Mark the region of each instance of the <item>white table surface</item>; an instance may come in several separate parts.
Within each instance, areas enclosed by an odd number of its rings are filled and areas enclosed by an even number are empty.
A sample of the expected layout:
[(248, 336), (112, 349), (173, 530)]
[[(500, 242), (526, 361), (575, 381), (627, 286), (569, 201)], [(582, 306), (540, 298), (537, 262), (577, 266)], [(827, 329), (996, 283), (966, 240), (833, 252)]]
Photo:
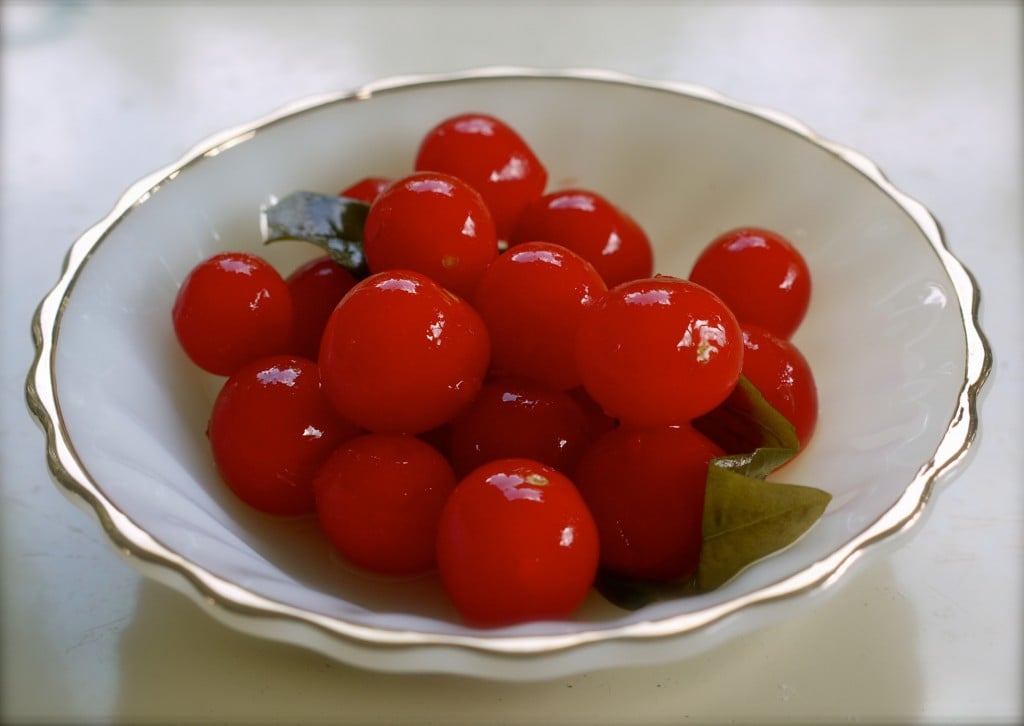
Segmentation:
[[(1024, 471), (1022, 160), (1021, 3), (914, 3), (650, 2), (464, 2), (178, 2), (3, 3), (0, 296), (3, 328), (0, 413), (2, 648), (0, 707), (5, 722), (387, 722), (694, 723), (877, 720), (885, 722), (1021, 722)], [(789, 112), (823, 135), (866, 153), (903, 189), (929, 206), (944, 226), (951, 248), (977, 276), (983, 292), (983, 322), (996, 358), (982, 410), (981, 433), (970, 461), (930, 504), (931, 513), (901, 549), (856, 569), (840, 591), (795, 617), (685, 663), (602, 672), (533, 684), (504, 684), (441, 676), (387, 675), (364, 672), (304, 651), (242, 635), (217, 624), (181, 595), (141, 578), (113, 554), (95, 522), (61, 496), (46, 469), (43, 436), (24, 406), (24, 382), (33, 352), (28, 328), (35, 306), (54, 281), (71, 240), (107, 212), (122, 189), (215, 131), (248, 121), (306, 94), (349, 89), (382, 76), (500, 64), (608, 68), (647, 78), (702, 83), (737, 99)]]

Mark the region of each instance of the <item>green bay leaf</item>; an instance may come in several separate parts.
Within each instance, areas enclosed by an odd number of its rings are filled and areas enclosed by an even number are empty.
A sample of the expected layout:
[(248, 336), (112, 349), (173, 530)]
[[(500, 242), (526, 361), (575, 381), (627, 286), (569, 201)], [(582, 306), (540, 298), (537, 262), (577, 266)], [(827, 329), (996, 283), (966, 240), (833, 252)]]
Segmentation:
[(261, 209), (261, 226), (265, 244), (286, 240), (306, 241), (324, 249), (335, 262), (360, 276), (366, 275), (366, 262), (363, 247), (364, 223), (370, 207), (366, 202), (350, 198), (305, 191), (297, 191)]
[(713, 590), (731, 579), (749, 565), (790, 545), (802, 536), (822, 515), (831, 499), (831, 494), (813, 487), (765, 481), (746, 475), (739, 469), (721, 465), (722, 458), (713, 462), (708, 475), (703, 524), (703, 543), (697, 575), (697, 590), (704, 592)]
[(760, 448), (790, 449), (796, 451), (800, 446), (793, 426), (784, 416), (771, 406), (760, 392), (745, 376), (741, 376), (737, 385), (726, 400), (711, 412), (695, 420), (693, 424), (696, 429), (714, 441), (729, 454), (735, 454), (754, 451)]

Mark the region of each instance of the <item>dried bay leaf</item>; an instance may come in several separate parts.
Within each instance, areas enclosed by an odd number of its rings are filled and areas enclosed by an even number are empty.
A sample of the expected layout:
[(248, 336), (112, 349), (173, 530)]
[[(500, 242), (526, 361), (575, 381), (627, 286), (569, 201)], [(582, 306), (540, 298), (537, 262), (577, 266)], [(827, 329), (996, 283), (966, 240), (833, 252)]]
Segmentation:
[(728, 398), (717, 408), (693, 422), (693, 427), (717, 443), (727, 454), (739, 454), (764, 448), (792, 449), (794, 455), (799, 446), (794, 427), (785, 417), (772, 407), (752, 383), (742, 375), (737, 385)]
[(285, 240), (297, 240), (309, 242), (323, 248), (335, 262), (361, 277), (367, 273), (363, 242), (363, 228), (370, 206), (365, 202), (350, 198), (304, 191), (297, 191), (274, 203), (261, 208), (261, 227), (265, 244)]
[(739, 384), (724, 404), (706, 417), (705, 422), (716, 417), (718, 422), (729, 421), (732, 434), (758, 443), (752, 453), (725, 456), (714, 460), (709, 468), (702, 527), (703, 545), (695, 585), (702, 592), (719, 587), (754, 562), (789, 546), (803, 535), (822, 515), (831, 499), (831, 495), (815, 487), (764, 481), (767, 476), (781, 467), (798, 453), (799, 443), (792, 425), (770, 405), (748, 379), (741, 377)]
[(739, 470), (717, 465), (718, 459), (709, 472), (703, 523), (703, 543), (696, 583), (698, 591), (713, 590), (726, 582), (752, 563), (789, 546), (803, 535), (822, 515), (831, 499), (831, 495), (814, 487), (763, 481), (746, 475)]

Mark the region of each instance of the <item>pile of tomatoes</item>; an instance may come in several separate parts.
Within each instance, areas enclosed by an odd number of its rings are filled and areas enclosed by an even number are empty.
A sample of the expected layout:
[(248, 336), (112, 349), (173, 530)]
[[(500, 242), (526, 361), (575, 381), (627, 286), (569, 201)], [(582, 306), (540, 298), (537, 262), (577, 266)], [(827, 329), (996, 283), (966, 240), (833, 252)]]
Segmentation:
[(728, 452), (728, 442), (710, 440), (692, 424), (727, 402), (742, 374), (788, 419), (805, 445), (818, 418), (815, 385), (807, 362), (789, 340), (807, 312), (811, 278), (802, 256), (786, 239), (768, 229), (744, 228), (723, 233), (700, 254), (688, 279), (654, 274), (651, 243), (638, 222), (596, 191), (578, 188), (547, 191), (547, 170), (520, 134), (492, 115), (466, 114), (444, 120), (423, 137), (411, 174), (399, 179), (364, 178), (340, 194), (369, 204), (362, 242), (369, 274), (360, 279), (326, 255), (284, 276), (255, 254), (221, 253), (197, 265), (182, 284), (172, 313), (181, 348), (201, 369), (227, 377), (212, 409), (207, 432), (214, 460), (226, 485), (248, 505), (271, 515), (314, 515), (333, 545), (353, 565), (378, 573), (405, 575), (436, 570), (459, 613), (471, 625), (492, 626), (568, 616), (583, 602), (600, 567), (620, 575), (666, 581), (691, 577), (699, 559), (704, 491), (709, 461)]

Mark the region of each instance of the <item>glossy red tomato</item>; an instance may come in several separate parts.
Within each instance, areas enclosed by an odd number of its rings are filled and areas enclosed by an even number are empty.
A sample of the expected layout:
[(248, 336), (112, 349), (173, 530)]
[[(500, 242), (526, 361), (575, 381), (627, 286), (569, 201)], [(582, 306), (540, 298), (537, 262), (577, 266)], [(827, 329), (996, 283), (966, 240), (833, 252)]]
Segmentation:
[(711, 242), (698, 257), (689, 279), (713, 291), (727, 303), (741, 323), (748, 323), (762, 327), (783, 338), (790, 338), (805, 316), (811, 295), (811, 280), (809, 270), (801, 254), (787, 239), (772, 231), (758, 228), (741, 228), (724, 233)]
[(449, 498), (442, 513), (437, 542), (438, 566), (444, 588), (464, 619), (473, 626), (496, 627), (532, 620), (566, 618), (580, 606), (592, 585), (598, 562), (598, 538), (593, 519), (573, 483), (554, 469), (526, 459), (502, 459), (483, 466), (463, 478)]
[(425, 274), (444, 287), (462, 296), (471, 295), (482, 273), (498, 253), (497, 238), (491, 214), (479, 194), (461, 179), (437, 172), (419, 172), (400, 179), (383, 191), (372, 204), (364, 224), (364, 248), (368, 266), (372, 272), (407, 269)]
[(526, 204), (540, 197), (547, 183), (547, 172), (533, 151), (515, 130), (499, 119), (486, 114), (470, 113), (448, 118), (431, 130), (421, 142), (415, 162), (416, 171), (439, 171), (461, 178), (480, 193), (491, 212), (500, 238), (507, 239), (512, 225)]
[(559, 389), (567, 389), (579, 385), (580, 379), (575, 360), (575, 337), (584, 311), (605, 293), (607, 288), (595, 269), (580, 256), (561, 246), (543, 242), (521, 244), (507, 251), (492, 263), (482, 276), (473, 299), (474, 305), (488, 326), (492, 343), (492, 364), (496, 370), (509, 375), (526, 377)]
[(631, 577), (663, 581), (685, 579), (694, 573), (698, 565), (702, 541), (702, 520), (708, 465), (712, 459), (722, 455), (722, 450), (688, 425), (638, 430), (622, 428), (607, 433), (590, 446), (577, 469), (575, 481), (596, 522), (599, 534), (601, 566), (610, 572)]
[(332, 261), (328, 255), (314, 259), (298, 268), (286, 279), (293, 305), (293, 318), (291, 350), (297, 354), (314, 360), (318, 357), (320, 342), (327, 321), (340, 299), (357, 283), (352, 274), (342, 266)]
[(545, 241), (567, 247), (591, 263), (609, 288), (627, 281), (649, 277), (653, 272), (653, 252), (646, 234), (637, 222), (602, 196), (592, 191), (579, 189), (568, 189), (548, 194), (527, 206), (516, 221), (509, 242), (513, 246), (532, 241)]
[(420, 273), (399, 270), (371, 275), (354, 286), (330, 315), (321, 344), (319, 362), (325, 390), (340, 414), (368, 430), (380, 433), (423, 433), (448, 422), (472, 401), (479, 390), (488, 367), (490, 344), (485, 324), (469, 304)]
[(436, 559), (436, 538), (441, 511), (457, 480), (446, 459), (429, 445), (412, 436), (368, 434), (347, 441), (334, 452), (321, 468), (315, 479), (317, 520), (333, 545), (350, 562), (373, 572), (392, 575), (418, 574), (433, 569)]
[(336, 413), (323, 394), (316, 363), (296, 356), (280, 355), (260, 359), (244, 366), (227, 380), (215, 401), (207, 431), (214, 460), (223, 480), (238, 497), (257, 510), (276, 515), (296, 515), (312, 512), (314, 507), (313, 478), (318, 468), (341, 442), (358, 434), (359, 429)]
[(216, 255), (198, 264), (184, 280), (178, 292), (172, 313), (173, 325), (179, 344), (193, 362), (208, 372), (228, 376), (247, 363), (264, 356), (287, 351), (292, 325), (292, 303), (287, 285), (274, 268), (263, 259), (248, 253), (230, 252)]
[(499, 378), (485, 383), (479, 394), (464, 412), (453, 421), (451, 428), (451, 459), (457, 474), (461, 476), (490, 461), (505, 458), (528, 458), (555, 468), (570, 477), (589, 440), (590, 423), (578, 404), (568, 394), (525, 379)]
[(608, 414), (634, 426), (660, 426), (685, 423), (715, 408), (729, 395), (739, 379), (743, 358), (741, 327), (725, 304), (706, 289), (687, 281), (665, 275), (623, 284), (613, 289), (585, 314), (576, 341), (576, 359), (585, 389)]

